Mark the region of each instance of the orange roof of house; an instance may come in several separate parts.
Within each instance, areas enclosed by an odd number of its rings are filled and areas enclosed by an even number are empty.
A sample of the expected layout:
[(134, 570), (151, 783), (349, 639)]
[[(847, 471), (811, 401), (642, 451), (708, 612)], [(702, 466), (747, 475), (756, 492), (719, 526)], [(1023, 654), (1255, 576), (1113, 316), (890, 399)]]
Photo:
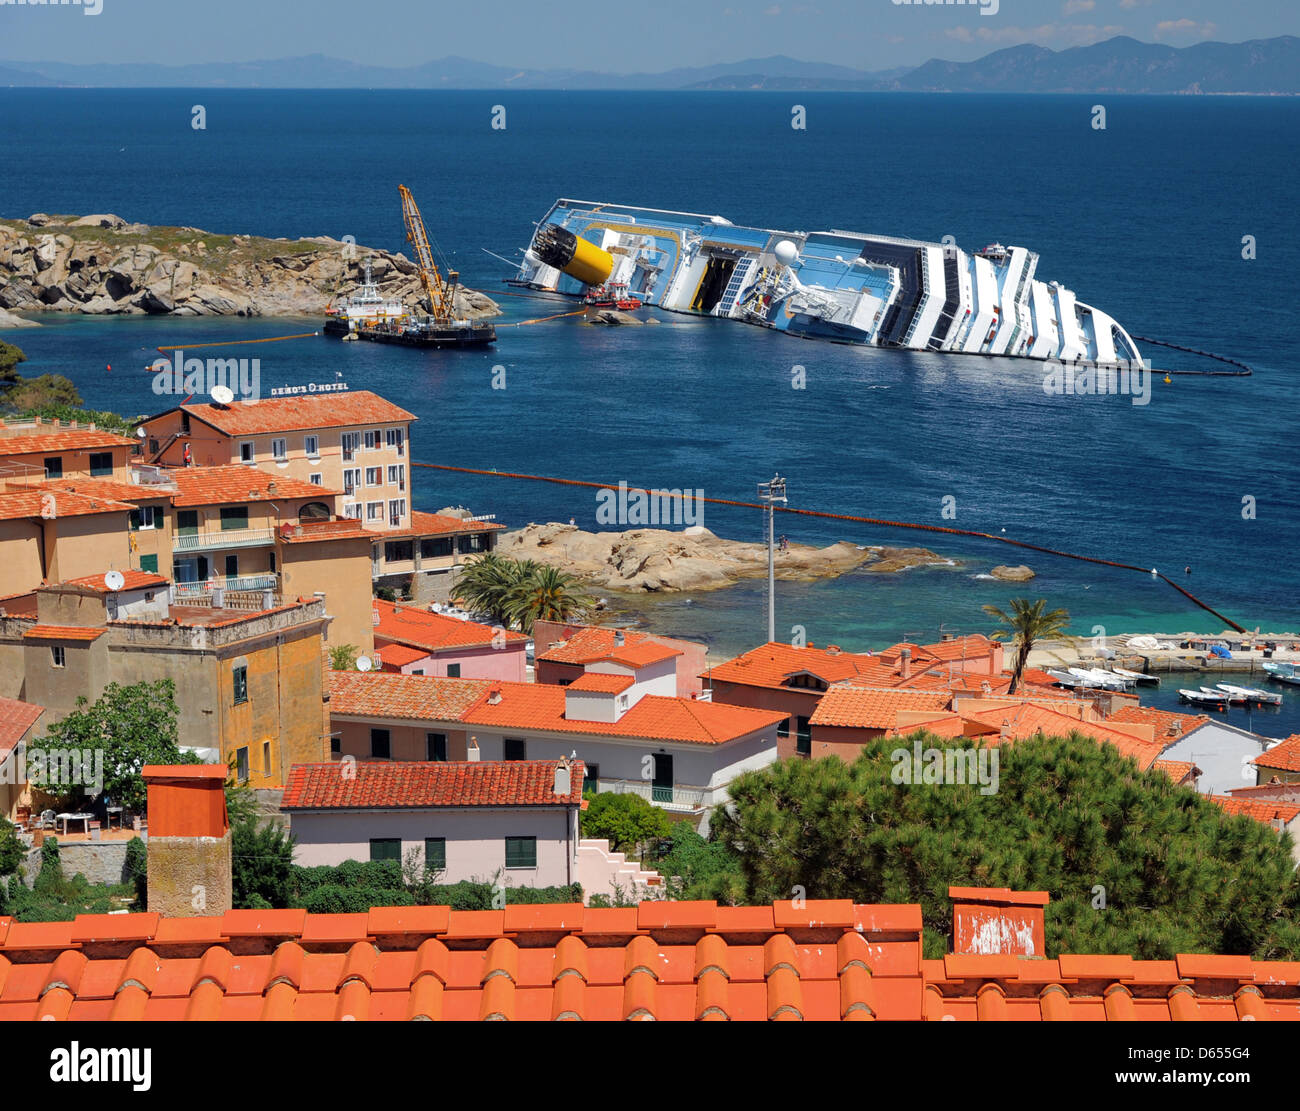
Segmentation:
[(553, 761), (395, 762), (358, 761), (348, 776), (341, 775), (339, 763), (293, 765), (280, 808), (294, 810), (548, 806), (576, 805), (582, 803), (583, 763), (577, 760), (571, 768), (569, 792), (559, 795), (554, 792), (557, 761)]
[(809, 719), (811, 725), (877, 729), (893, 729), (900, 712), (949, 709), (952, 695), (945, 691), (930, 691), (899, 689), (870, 689), (854, 686), (830, 687), (822, 696), (816, 709)]
[(373, 392), (359, 391), (301, 395), (234, 402), (224, 407), (209, 403), (192, 403), (179, 406), (183, 411), (228, 435), (249, 435), (378, 424), (407, 423), (418, 419), (415, 415), (391, 403)]
[(379, 618), (379, 623), (374, 626), (374, 637), (423, 648), (435, 652), (446, 649), (490, 646), (504, 638), (504, 645), (521, 647), (527, 643), (527, 637), (523, 634), (502, 629), (500, 633), (490, 626), (430, 611), (411, 605), (402, 605), (375, 599), (372, 605)]
[[(539, 661), (584, 665), (606, 661), (635, 669), (682, 655), (683, 651), (660, 642), (645, 634), (605, 627), (588, 626), (579, 629), (566, 639), (550, 646), (536, 657)], [(625, 642), (621, 645), (616, 644), (615, 638), (620, 632)]]
[(273, 474), (245, 464), (228, 464), (219, 466), (174, 468), (170, 473), (180, 491), (172, 497), (176, 507), (264, 501), (286, 498), (329, 498), (342, 493), (285, 476)]
[(1228, 813), (1248, 816), (1265, 824), (1271, 825), (1277, 821), (1287, 825), (1300, 814), (1300, 803), (1290, 803), (1283, 801), (1257, 799), (1215, 795), (1208, 795), (1207, 798)]
[(303, 910), (233, 910), (215, 917), (164, 918), (154, 912), (125, 915), (81, 915), (71, 922), (23, 923), (0, 917), (0, 1020), (462, 1020), (505, 1019), (825, 1021), (1200, 1019), (1300, 1020), (1300, 962), (1262, 961), (1245, 956), (1182, 954), (1170, 960), (1136, 960), (1126, 955), (1026, 958), (997, 954), (922, 959), (922, 919), (919, 905), (857, 905), (846, 899), (731, 907), (708, 901), (650, 901), (627, 907), (509, 903), (501, 910), (461, 911), (435, 906), (377, 907), (361, 913), (310, 914)]
[(714, 681), (773, 688), (785, 688), (787, 679), (796, 674), (811, 673), (829, 684), (862, 676), (877, 677), (890, 668), (879, 657), (855, 654), (810, 646), (797, 647), (779, 642), (769, 642), (719, 665), (704, 674)]
[(1293, 772), (1300, 772), (1300, 734), (1294, 734), (1255, 758), (1252, 762), (1257, 766)]
[(377, 644), (376, 652), (380, 657), (382, 665), (386, 668), (390, 666), (399, 668), (406, 665), (429, 657), (429, 651), (423, 648), (409, 647), (405, 645), (396, 643)]
[(996, 708), (963, 715), (973, 720), (996, 727), (1000, 732), (1005, 723), (1009, 740), (1027, 739), (1036, 735), (1055, 736), (1068, 736), (1074, 732), (1113, 744), (1123, 755), (1133, 757), (1143, 771), (1149, 769), (1170, 741), (1158, 739), (1153, 742), (1145, 742), (1126, 734), (1094, 722), (1086, 722), (1031, 702), (1025, 702), (1014, 707)]
[(173, 493), (169, 489), (100, 477), (84, 477), (72, 476), (59, 479), (48, 479), (35, 484), (10, 482), (7, 487), (11, 490), (38, 488), (42, 490), (62, 491), (135, 504), (139, 502), (153, 500), (167, 500)]
[(108, 630), (102, 627), (98, 628), (75, 626), (63, 626), (48, 624), (36, 624), (23, 633), (23, 638), (86, 641), (92, 641), (103, 635)]
[(0, 756), (12, 750), (45, 711), (42, 706), (15, 699), (0, 697)]
[(330, 671), (330, 714), (388, 719), (456, 721), (487, 691), (490, 681), (404, 675), (391, 673)]
[(634, 685), (635, 681), (631, 676), (602, 673), (587, 671), (579, 678), (567, 685), (566, 689), (583, 692), (604, 693), (619, 693)]
[(1188, 734), (1211, 720), (1208, 715), (1191, 715), (1140, 706), (1127, 706), (1107, 717), (1108, 721), (1137, 724), (1149, 724), (1155, 726), (1155, 740), (1165, 739), (1166, 744), (1173, 744)]
[[(168, 585), (167, 579), (155, 573), (128, 569), (118, 572), (123, 576), (124, 584), (119, 590), (132, 590), (154, 588)], [(58, 585), (82, 588), (101, 594), (115, 593), (106, 585), (104, 573), (64, 581)]]
[(118, 501), (105, 497), (94, 497), (77, 493), (53, 491), (35, 488), (27, 490), (12, 490), (0, 493), (0, 520), (14, 520), (26, 518), (56, 518), (120, 512), (128, 512), (136, 507), (132, 504)]
[[(300, 519), (292, 523), (292, 527), (283, 529), (278, 535), (282, 543), (299, 544), (352, 539), (363, 539), (371, 541), (382, 539), (385, 534), (365, 529), (359, 520), (352, 518), (337, 518), (328, 520)], [(320, 491), (320, 486), (312, 488)]]
[(53, 453), (135, 445), (135, 441), (115, 433), (102, 430), (76, 429), (26, 433), (19, 435), (0, 435), (0, 459), (10, 456), (40, 453)]
[(1170, 777), (1175, 784), (1181, 784), (1195, 773), (1200, 771), (1193, 762), (1165, 760), (1156, 760), (1152, 766), (1154, 770), (1162, 771)]
[(505, 529), (505, 524), (489, 521), (472, 521), (461, 518), (412, 510), (410, 516), (410, 525), (404, 529), (385, 530), (383, 535), (387, 538), (412, 536), (421, 537), (447, 534), (474, 533)]
[[(965, 659), (977, 659), (991, 655), (999, 643), (982, 634), (973, 634), (919, 647), (921, 651), (926, 657), (944, 662), (953, 662)], [(916, 654), (914, 649), (913, 657), (915, 661)]]

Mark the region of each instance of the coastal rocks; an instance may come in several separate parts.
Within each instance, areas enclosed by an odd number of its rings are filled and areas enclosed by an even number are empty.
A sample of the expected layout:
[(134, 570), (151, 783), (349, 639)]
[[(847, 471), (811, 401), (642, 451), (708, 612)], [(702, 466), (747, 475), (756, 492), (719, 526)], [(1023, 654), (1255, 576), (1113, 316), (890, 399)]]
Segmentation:
[(14, 315), (3, 309), (0, 309), (0, 330), (5, 329), (12, 329), (28, 327), (37, 327), (41, 326), (37, 322), (28, 320)]
[(592, 325), (615, 326), (640, 325), (645, 322), (628, 313), (620, 310), (608, 309), (603, 309), (593, 313), (590, 313), (584, 323)]
[(990, 572), (992, 577), (1001, 581), (1016, 582), (1024, 582), (1036, 577), (1036, 573), (1026, 565), (1009, 566), (1005, 565), (1000, 565), (992, 568)]
[[(587, 533), (570, 524), (533, 524), (502, 536), (497, 551), (510, 558), (531, 559), (563, 569), (594, 587), (616, 591), (648, 593), (714, 590), (730, 585), (739, 580), (763, 577), (767, 571), (767, 545), (723, 539), (699, 526), (681, 532), (650, 528), (616, 532)], [(776, 554), (776, 577), (785, 580), (811, 581), (840, 575), (856, 569), (894, 571), (910, 566), (949, 562), (924, 549), (863, 548), (846, 541), (823, 548), (795, 543)]]
[[(331, 303), (347, 294), (362, 280), (364, 261), (371, 260), (373, 279), (383, 297), (402, 301), (417, 312), (428, 311), (416, 266), (406, 257), (321, 237), (293, 241), (242, 235), (223, 236), (189, 227), (148, 227), (109, 213), (75, 217), (37, 213), (25, 220), (0, 220), (0, 308), (27, 311), (51, 310), (95, 314), (245, 315), (322, 315)], [(475, 290), (456, 289), (453, 310), (461, 317), (484, 318), (501, 312), (494, 300)]]

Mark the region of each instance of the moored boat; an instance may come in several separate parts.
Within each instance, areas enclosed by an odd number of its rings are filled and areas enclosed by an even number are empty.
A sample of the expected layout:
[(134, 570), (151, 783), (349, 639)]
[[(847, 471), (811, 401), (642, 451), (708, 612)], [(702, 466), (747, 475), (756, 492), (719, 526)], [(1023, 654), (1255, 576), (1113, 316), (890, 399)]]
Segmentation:
[(1269, 705), (1282, 705), (1282, 695), (1256, 688), (1243, 687), (1224, 683), (1217, 683), (1214, 687), (1231, 695), (1240, 697), (1243, 701)]
[(1203, 690), (1179, 689), (1178, 694), (1184, 700), (1193, 704), (1222, 710), (1227, 708), (1227, 700), (1222, 694)]

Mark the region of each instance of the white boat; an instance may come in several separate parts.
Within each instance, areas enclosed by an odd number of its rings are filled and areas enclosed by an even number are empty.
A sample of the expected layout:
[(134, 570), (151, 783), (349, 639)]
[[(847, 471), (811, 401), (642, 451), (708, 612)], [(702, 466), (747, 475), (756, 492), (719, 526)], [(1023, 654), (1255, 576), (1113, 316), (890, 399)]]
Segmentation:
[(1230, 704), (1239, 705), (1244, 704), (1249, 700), (1242, 694), (1235, 692), (1221, 683), (1214, 688), (1202, 686), (1198, 689), (1203, 693), (1212, 697), (1216, 697)]
[(1079, 685), (1089, 688), (1096, 689), (1122, 690), (1124, 683), (1117, 677), (1096, 669), (1072, 668), (1068, 669), (1069, 674), (1077, 680)]
[(1296, 664), (1269, 661), (1262, 664), (1263, 668), (1272, 680), (1293, 685), (1300, 685), (1300, 673), (1297, 673)]
[(1202, 690), (1179, 689), (1178, 693), (1182, 699), (1192, 703), (1222, 709), (1226, 708), (1227, 700), (1220, 691), (1217, 695), (1213, 692)]
[(1159, 676), (1136, 672), (1117, 666), (1112, 666), (1113, 673), (1127, 680), (1137, 684), (1148, 685), (1160, 685), (1160, 680)]
[(1245, 701), (1273, 705), (1282, 705), (1282, 695), (1276, 693), (1253, 688), (1236, 686), (1231, 684), (1217, 683), (1216, 688), (1231, 695), (1238, 695)]
[(1046, 669), (1046, 673), (1059, 685), (1068, 689), (1073, 689), (1080, 685), (1081, 681), (1076, 677), (1065, 671), (1053, 669)]

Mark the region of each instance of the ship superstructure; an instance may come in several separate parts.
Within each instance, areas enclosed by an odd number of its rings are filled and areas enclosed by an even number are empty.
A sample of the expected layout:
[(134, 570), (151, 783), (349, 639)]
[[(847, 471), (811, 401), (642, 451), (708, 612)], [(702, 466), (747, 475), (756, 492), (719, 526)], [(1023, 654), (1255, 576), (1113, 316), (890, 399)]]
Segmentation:
[(383, 297), (373, 279), (371, 259), (364, 260), (364, 279), (361, 285), (353, 294), (327, 309), (327, 319), (323, 328), (327, 334), (342, 335), (357, 331), (361, 326), (390, 325), (400, 325), (409, 317), (409, 311), (401, 300)]
[(1026, 248), (994, 244), (970, 254), (955, 245), (842, 231), (792, 232), (737, 226), (724, 217), (560, 199), (540, 223), (520, 268), (519, 283), (535, 289), (583, 298), (591, 287), (625, 285), (629, 296), (662, 310), (735, 319), (807, 338), (910, 349), (1142, 366), (1142, 357), (1132, 337), (1109, 315), (1084, 303), (1058, 282), (1045, 283), (1035, 277), (1039, 256)]

